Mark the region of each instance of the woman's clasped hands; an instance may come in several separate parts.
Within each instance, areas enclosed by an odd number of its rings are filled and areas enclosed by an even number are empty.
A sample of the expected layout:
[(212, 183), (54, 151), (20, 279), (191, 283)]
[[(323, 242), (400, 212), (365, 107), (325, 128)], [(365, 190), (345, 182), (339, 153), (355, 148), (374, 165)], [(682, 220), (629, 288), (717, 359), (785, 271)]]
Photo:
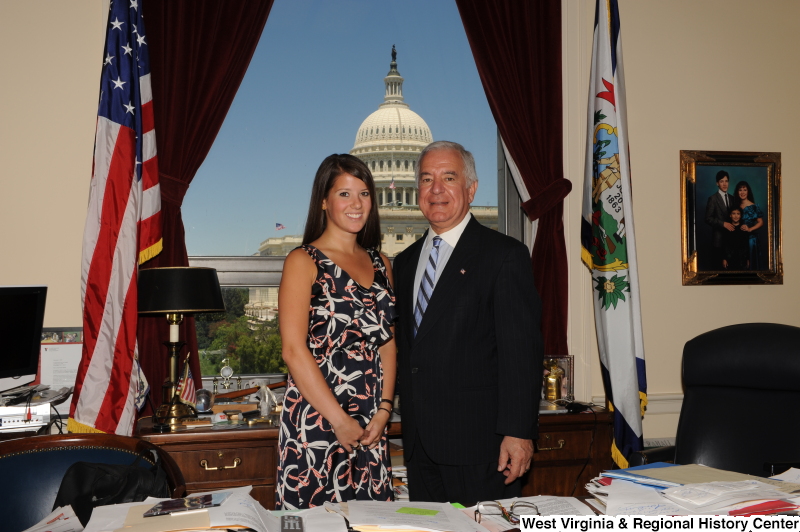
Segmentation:
[(362, 428), (358, 422), (348, 415), (343, 416), (342, 420), (336, 423), (331, 423), (334, 433), (342, 447), (349, 453), (356, 449), (363, 448), (374, 449), (380, 441), (385, 427), (389, 420), (389, 414), (379, 409), (365, 428)]

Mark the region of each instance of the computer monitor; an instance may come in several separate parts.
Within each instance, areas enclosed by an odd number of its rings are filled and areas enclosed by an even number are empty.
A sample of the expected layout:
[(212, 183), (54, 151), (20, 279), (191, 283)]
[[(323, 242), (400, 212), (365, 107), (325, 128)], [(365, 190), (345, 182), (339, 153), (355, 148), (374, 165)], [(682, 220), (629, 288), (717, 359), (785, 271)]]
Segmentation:
[(47, 286), (0, 286), (0, 392), (19, 386), (28, 384), (36, 378), (40, 359), (41, 337), (44, 318)]

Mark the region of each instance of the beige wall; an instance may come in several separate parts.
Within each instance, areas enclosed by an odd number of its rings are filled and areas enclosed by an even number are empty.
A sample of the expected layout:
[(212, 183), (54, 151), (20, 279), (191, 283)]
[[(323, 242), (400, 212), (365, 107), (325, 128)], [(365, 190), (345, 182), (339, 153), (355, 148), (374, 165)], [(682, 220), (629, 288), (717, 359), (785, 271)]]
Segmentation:
[[(754, 321), (774, 322), (800, 326), (800, 281), (797, 267), (800, 245), (791, 209), (784, 209), (783, 248), (785, 279), (783, 286), (681, 286), (681, 268), (679, 150), (769, 151), (782, 153), (783, 197), (786, 206), (800, 194), (797, 126), (800, 109), (796, 88), (800, 79), (797, 56), (800, 45), (800, 4), (794, 0), (752, 2), (748, 0), (619, 0), (626, 83), (635, 221), (641, 286), (645, 352), (651, 406), (643, 424), (646, 439), (674, 436), (681, 395), (681, 355), (684, 342), (703, 332), (726, 325)], [(579, 188), (582, 181), (594, 0), (564, 0), (565, 120), (566, 127), (565, 166), (568, 178)], [(594, 339), (588, 272), (579, 265), (581, 196), (573, 191), (565, 211), (571, 264), (570, 339), (579, 369), (579, 394), (585, 399), (604, 395)]]
[[(681, 282), (678, 160), (681, 149), (783, 152), (783, 200), (800, 196), (796, 148), (799, 99), (789, 90), (800, 85), (797, 56), (800, 45), (800, 3), (795, 0), (670, 0), (620, 0), (628, 105), (645, 340), (651, 407), (645, 422), (645, 438), (673, 436), (681, 392), (680, 360), (683, 343), (697, 334), (724, 325), (747, 321), (767, 321), (800, 325), (800, 273), (797, 268), (800, 246), (793, 222), (784, 224), (784, 286), (682, 287)], [(46, 326), (80, 325), (80, 249), (90, 175), (106, 1), (102, 0), (71, 2), (68, 10), (53, 0), (34, 2), (0, 0), (0, 156), (2, 176), (0, 203), (0, 284), (46, 283), (50, 286)], [(576, 358), (576, 390), (579, 400), (603, 395), (594, 337), (589, 275), (579, 262), (580, 189), (583, 178), (586, 108), (594, 0), (564, 0), (565, 171), (576, 187), (566, 202), (565, 217), (570, 264), (570, 346)]]
[(76, 2), (0, 0), (0, 163), (0, 285), (45, 284), (49, 286), (45, 326), (81, 326), (80, 276), (81, 241), (91, 175), (94, 134), (107, 0), (83, 0)]

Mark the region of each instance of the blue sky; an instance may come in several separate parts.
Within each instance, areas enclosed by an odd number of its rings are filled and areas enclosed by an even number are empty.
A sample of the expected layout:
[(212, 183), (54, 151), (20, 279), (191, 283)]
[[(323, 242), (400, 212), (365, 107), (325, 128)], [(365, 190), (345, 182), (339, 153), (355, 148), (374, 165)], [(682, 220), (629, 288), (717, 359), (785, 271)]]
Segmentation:
[[(396, 45), (398, 69), (404, 79), (404, 99), (428, 124), (435, 139), (460, 142), (475, 155), (480, 183), (474, 205), (497, 205), (496, 162), (496, 130), (454, 0), (405, 0), (399, 3), (382, 0), (276, 0), (245, 78), (212, 148), (189, 188), (182, 209), (189, 255), (252, 255), (266, 237), (302, 234), (313, 176), (320, 162), (331, 153), (346, 153), (352, 148), (358, 126), (384, 99), (383, 77), (388, 73), (392, 44)], [(276, 231), (275, 223), (285, 224), (286, 230)]]

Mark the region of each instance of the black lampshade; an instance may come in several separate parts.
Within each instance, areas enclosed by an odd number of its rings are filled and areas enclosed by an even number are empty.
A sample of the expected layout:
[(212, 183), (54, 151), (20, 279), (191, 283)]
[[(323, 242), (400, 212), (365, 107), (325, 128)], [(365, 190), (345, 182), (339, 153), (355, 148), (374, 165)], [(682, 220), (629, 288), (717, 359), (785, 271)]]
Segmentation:
[(143, 314), (164, 314), (171, 313), (188, 314), (206, 312), (224, 312), (225, 308), (216, 270), (212, 268), (192, 267), (165, 267), (165, 268), (140, 269), (138, 277), (138, 313)]

